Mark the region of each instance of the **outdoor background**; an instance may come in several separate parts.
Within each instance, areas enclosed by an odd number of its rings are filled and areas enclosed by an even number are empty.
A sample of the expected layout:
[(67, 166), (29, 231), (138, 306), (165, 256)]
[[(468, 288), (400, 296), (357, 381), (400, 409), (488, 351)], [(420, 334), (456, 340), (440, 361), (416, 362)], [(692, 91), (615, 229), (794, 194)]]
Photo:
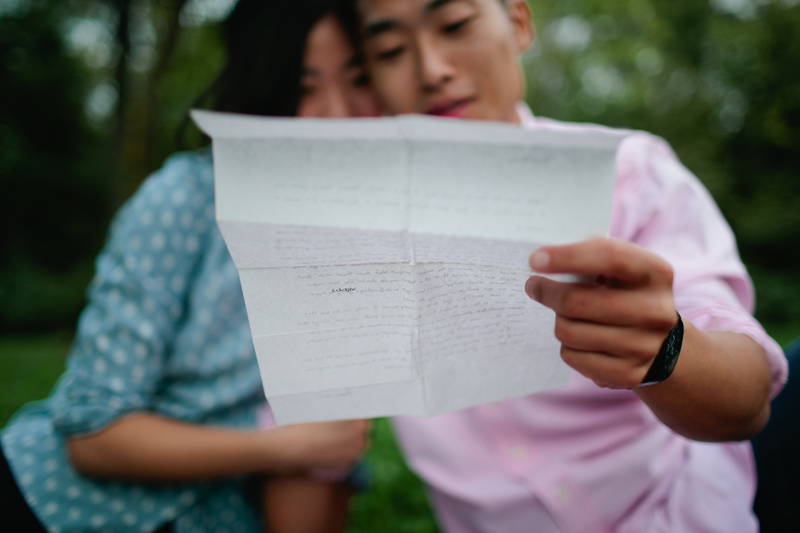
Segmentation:
[[(45, 397), (62, 371), (76, 321), (110, 217), (141, 181), (177, 148), (176, 133), (188, 107), (219, 70), (225, 57), (218, 40), (218, 22), (230, 10), (231, 0), (0, 0), (0, 427), (25, 402)], [(648, 130), (667, 138), (686, 165), (707, 185), (736, 232), (741, 252), (759, 292), (756, 315), (783, 346), (800, 333), (800, 0), (530, 0), (539, 38), (523, 59), (528, 81), (528, 100), (537, 115)], [(354, 501), (350, 531), (435, 531), (421, 486), (403, 464), (385, 420), (377, 422), (368, 459), (376, 478), (372, 489)], [(197, 147), (198, 133), (191, 131), (182, 137), (185, 147)]]

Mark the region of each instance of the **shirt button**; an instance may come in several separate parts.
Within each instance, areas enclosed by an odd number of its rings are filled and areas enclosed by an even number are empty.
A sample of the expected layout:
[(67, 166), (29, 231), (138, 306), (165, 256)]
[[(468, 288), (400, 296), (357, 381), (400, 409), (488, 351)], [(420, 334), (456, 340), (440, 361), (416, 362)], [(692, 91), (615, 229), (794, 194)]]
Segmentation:
[(526, 459), (529, 454), (529, 450), (527, 446), (523, 444), (513, 445), (509, 450), (508, 453), (511, 459), (516, 462), (520, 462)]
[(567, 500), (570, 496), (570, 492), (569, 488), (563, 485), (562, 485), (557, 488), (556, 494), (556, 498), (560, 501), (564, 501)]

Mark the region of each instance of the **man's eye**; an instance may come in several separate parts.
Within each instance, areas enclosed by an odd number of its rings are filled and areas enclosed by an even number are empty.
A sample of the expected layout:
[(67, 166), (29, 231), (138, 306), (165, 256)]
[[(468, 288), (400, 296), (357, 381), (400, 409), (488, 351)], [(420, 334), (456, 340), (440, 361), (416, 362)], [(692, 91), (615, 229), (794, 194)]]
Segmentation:
[(449, 34), (457, 32), (469, 23), (472, 19), (472, 17), (468, 17), (458, 21), (444, 26), (442, 30), (444, 33)]
[(405, 46), (400, 46), (381, 52), (377, 53), (377, 59), (383, 61), (394, 59), (400, 56), (403, 52), (405, 50)]
[(301, 85), (300, 90), (300, 95), (303, 96), (308, 96), (314, 93), (315, 89), (315, 87), (310, 85)]

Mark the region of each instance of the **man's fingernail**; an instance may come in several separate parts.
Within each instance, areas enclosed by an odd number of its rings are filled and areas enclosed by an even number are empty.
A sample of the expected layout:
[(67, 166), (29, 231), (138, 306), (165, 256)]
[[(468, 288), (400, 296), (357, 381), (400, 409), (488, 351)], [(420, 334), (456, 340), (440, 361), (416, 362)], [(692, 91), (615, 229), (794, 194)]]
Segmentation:
[(534, 286), (535, 282), (534, 278), (532, 277), (526, 281), (525, 286), (525, 291), (529, 298), (535, 300)]
[(550, 256), (547, 252), (542, 250), (538, 250), (532, 254), (530, 260), (530, 264), (532, 268), (537, 270), (542, 269), (547, 267), (550, 261)]

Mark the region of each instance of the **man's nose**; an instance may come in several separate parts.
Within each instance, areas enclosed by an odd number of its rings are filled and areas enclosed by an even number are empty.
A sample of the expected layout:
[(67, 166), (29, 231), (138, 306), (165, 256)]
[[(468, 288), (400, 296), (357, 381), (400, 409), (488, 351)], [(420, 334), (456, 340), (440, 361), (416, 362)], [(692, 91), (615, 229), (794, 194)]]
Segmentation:
[(419, 38), (416, 49), (418, 69), (418, 78), (423, 90), (427, 92), (435, 91), (439, 89), (453, 78), (453, 69), (442, 50), (440, 45), (433, 39), (424, 37)]

